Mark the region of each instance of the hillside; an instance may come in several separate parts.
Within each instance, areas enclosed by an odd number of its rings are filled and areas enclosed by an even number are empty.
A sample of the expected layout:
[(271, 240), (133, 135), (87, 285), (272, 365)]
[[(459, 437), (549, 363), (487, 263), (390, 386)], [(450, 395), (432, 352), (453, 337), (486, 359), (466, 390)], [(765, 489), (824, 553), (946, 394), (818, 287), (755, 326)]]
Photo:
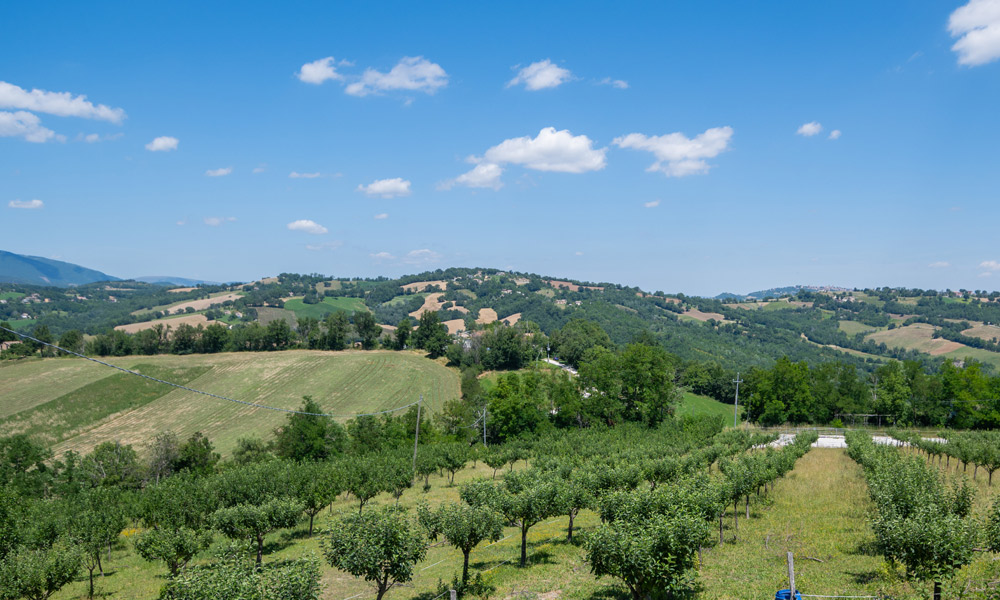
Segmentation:
[(22, 255), (0, 250), (0, 282), (6, 282), (33, 285), (64, 287), (103, 281), (117, 281), (118, 278), (99, 271), (66, 262), (33, 256)]
[[(85, 453), (100, 442), (116, 439), (140, 447), (159, 432), (170, 429), (184, 438), (199, 430), (211, 438), (218, 451), (227, 455), (240, 437), (255, 436), (269, 439), (274, 428), (286, 422), (286, 413), (258, 409), (157, 384), (81, 359), (45, 359), (0, 363), (0, 437), (25, 432), (52, 446), (57, 454), (70, 449)], [(150, 356), (110, 359), (111, 363), (226, 397), (290, 410), (301, 406), (303, 396), (310, 395), (327, 413), (347, 415), (389, 409), (416, 402), (422, 394), (426, 409), (438, 411), (445, 401), (459, 397), (458, 373), (412, 352), (321, 352), (302, 350), (277, 353), (227, 353), (212, 355)], [(100, 404), (87, 400), (102, 398)]]
[[(72, 290), (15, 284), (0, 285), (0, 321), (9, 321), (13, 329), (26, 332), (44, 324), (55, 337), (75, 328), (90, 337), (104, 334), (111, 328), (137, 332), (162, 322), (174, 331), (185, 321), (193, 326), (220, 323), (237, 338), (255, 323), (265, 328), (283, 320), (291, 331), (289, 339), (282, 338), (280, 347), (315, 347), (326, 317), (341, 310), (349, 315), (370, 312), (384, 331), (391, 332), (406, 317), (413, 323), (424, 311), (436, 312), (450, 334), (459, 336), (493, 322), (524, 323), (551, 337), (573, 319), (596, 322), (616, 345), (624, 345), (640, 335), (650, 335), (674, 355), (686, 361), (712, 362), (734, 371), (769, 366), (781, 357), (816, 364), (840, 360), (868, 372), (890, 359), (922, 361), (930, 368), (949, 360), (974, 359), (1000, 368), (1000, 330), (991, 324), (1000, 322), (1000, 294), (892, 289), (850, 291), (831, 287), (799, 286), (763, 291), (796, 293), (773, 301), (727, 295), (726, 301), (643, 290), (610, 282), (590, 282), (484, 268), (452, 268), (394, 278), (355, 278), (286, 274), (245, 284), (170, 288), (134, 282), (82, 285)], [(352, 334), (347, 344), (361, 340)], [(151, 353), (170, 351), (168, 345)]]

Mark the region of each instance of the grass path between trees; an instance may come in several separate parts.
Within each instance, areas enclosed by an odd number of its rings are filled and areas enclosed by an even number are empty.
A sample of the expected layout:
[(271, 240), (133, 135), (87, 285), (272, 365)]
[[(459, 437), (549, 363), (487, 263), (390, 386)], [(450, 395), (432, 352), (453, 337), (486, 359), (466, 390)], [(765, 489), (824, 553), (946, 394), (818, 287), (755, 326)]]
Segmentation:
[[(861, 468), (840, 449), (813, 449), (798, 461), (793, 471), (777, 482), (768, 499), (757, 505), (751, 504), (751, 520), (739, 519), (739, 541), (705, 551), (700, 577), (703, 589), (698, 598), (767, 600), (774, 597), (776, 590), (789, 587), (785, 553), (793, 551), (796, 568), (796, 587), (804, 594), (854, 595), (874, 595), (881, 586), (882, 558), (869, 550), (873, 537), (866, 519), (872, 510)], [(726, 541), (733, 539), (731, 508), (727, 517)]]

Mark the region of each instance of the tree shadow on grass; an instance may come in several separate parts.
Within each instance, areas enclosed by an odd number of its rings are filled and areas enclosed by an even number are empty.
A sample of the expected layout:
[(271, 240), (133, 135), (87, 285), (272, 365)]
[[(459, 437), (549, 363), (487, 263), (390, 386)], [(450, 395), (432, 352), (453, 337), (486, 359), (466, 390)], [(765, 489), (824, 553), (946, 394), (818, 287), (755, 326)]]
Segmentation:
[(869, 571), (853, 572), (848, 571), (844, 573), (849, 575), (855, 583), (865, 585), (872, 583), (880, 578), (878, 571), (874, 570)]
[(266, 541), (263, 547), (264, 556), (273, 554), (294, 545), (294, 541), (291, 539), (283, 537), (281, 539)]
[(877, 547), (877, 543), (874, 539), (859, 543), (854, 549), (848, 550), (848, 554), (854, 555), (873, 556), (882, 556)]

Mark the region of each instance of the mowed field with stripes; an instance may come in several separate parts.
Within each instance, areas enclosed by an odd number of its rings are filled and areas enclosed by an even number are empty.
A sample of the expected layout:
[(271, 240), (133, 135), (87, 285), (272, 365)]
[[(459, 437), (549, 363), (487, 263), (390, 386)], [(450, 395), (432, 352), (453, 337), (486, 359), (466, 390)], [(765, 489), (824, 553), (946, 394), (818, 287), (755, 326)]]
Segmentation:
[[(239, 438), (250, 436), (269, 438), (274, 428), (286, 422), (286, 413), (247, 406), (159, 384), (78, 358), (51, 358), (0, 363), (0, 436), (25, 432), (52, 446), (58, 455), (67, 450), (85, 453), (101, 442), (117, 440), (140, 447), (162, 431), (171, 430), (183, 438), (201, 430), (224, 456), (231, 452)], [(181, 356), (136, 356), (107, 359), (109, 363), (225, 397), (285, 409), (300, 408), (303, 396), (310, 395), (328, 413), (346, 416), (389, 409), (415, 402), (423, 395), (425, 409), (439, 411), (445, 401), (460, 397), (458, 373), (417, 353), (382, 351), (353, 351), (331, 352), (301, 350), (268, 353), (233, 353)]]

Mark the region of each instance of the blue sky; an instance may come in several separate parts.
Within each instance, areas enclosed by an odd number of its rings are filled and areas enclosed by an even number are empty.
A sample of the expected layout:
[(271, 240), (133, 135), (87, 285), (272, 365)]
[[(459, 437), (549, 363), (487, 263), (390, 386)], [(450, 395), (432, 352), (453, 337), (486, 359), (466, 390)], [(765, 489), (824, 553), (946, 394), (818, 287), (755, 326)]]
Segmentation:
[(123, 277), (166, 274), (217, 280), (247, 280), (283, 272), (317, 272), (341, 276), (396, 275), (449, 266), (486, 266), (695, 294), (753, 290), (788, 284), (996, 289), (1000, 274), (997, 141), (1000, 135), (1000, 0), (949, 2), (487, 3), (324, 3), (284, 5), (243, 3), (21, 3), (7, 6), (0, 27), (0, 249), (67, 260)]

